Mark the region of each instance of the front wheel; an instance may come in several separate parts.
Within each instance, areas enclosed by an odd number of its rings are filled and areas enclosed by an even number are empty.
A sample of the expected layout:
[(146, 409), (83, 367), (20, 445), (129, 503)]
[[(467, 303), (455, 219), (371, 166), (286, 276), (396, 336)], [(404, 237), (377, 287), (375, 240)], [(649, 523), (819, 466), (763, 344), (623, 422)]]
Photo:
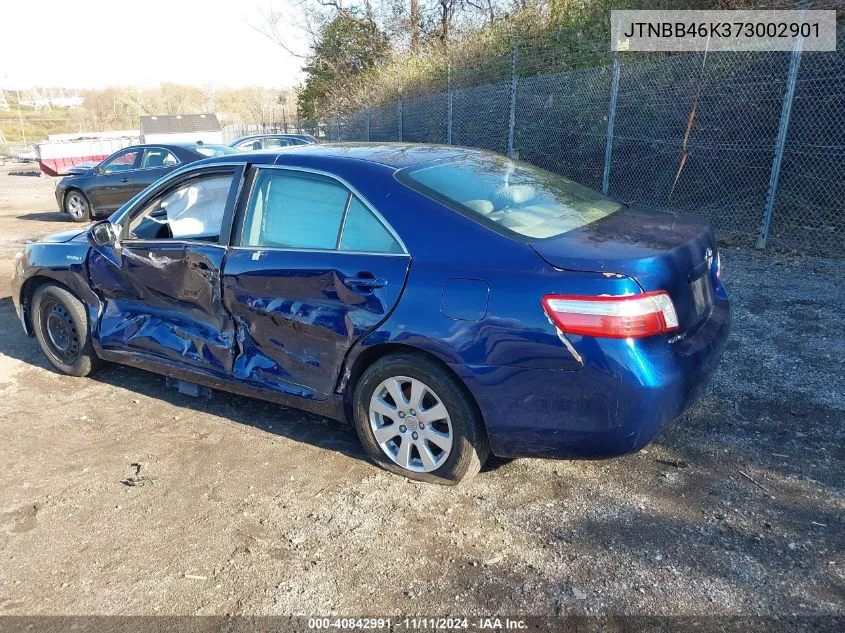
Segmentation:
[(434, 361), (417, 354), (396, 354), (379, 359), (365, 371), (355, 388), (353, 405), (355, 426), (365, 451), (379, 465), (390, 472), (423, 482), (453, 485), (476, 475), (489, 455), (489, 443), (477, 407), (456, 379)]
[(65, 195), (64, 204), (64, 209), (72, 221), (77, 222), (86, 222), (90, 220), (91, 216), (91, 205), (87, 198), (82, 192), (75, 190), (71, 190)]
[(63, 373), (74, 376), (86, 376), (92, 373), (98, 364), (98, 359), (93, 350), (85, 306), (79, 299), (63, 287), (52, 284), (46, 284), (37, 289), (33, 297), (30, 316), (36, 338), (42, 351), (53, 366)]

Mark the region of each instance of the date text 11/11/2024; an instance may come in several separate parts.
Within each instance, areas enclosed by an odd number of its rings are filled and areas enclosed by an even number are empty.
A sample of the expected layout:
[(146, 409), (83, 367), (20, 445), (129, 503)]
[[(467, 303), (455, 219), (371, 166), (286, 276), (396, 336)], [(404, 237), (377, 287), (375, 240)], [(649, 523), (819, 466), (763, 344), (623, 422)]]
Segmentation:
[(473, 618), (459, 617), (406, 617), (404, 618), (308, 618), (308, 629), (313, 630), (390, 630), (405, 629), (414, 631), (430, 630), (434, 631), (441, 630), (523, 630), (527, 628), (525, 620), (495, 617), (477, 617)]

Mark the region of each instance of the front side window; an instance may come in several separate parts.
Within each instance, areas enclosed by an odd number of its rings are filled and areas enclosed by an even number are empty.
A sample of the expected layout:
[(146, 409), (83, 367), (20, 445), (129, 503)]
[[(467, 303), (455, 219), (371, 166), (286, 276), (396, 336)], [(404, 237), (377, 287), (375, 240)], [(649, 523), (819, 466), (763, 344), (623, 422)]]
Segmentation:
[(101, 171), (105, 174), (109, 174), (132, 170), (139, 154), (139, 150), (130, 150), (118, 154), (107, 160), (101, 165)]
[(141, 167), (143, 169), (166, 167), (171, 167), (179, 164), (179, 162), (173, 154), (167, 150), (162, 148), (150, 148), (145, 150), (142, 158)]
[(247, 246), (313, 249), (387, 253), (404, 253), (402, 246), (377, 216), (345, 186), (334, 180), (320, 175), (278, 169), (261, 169), (256, 176), (243, 230), (242, 244)]
[(464, 214), (501, 231), (530, 239), (540, 239), (556, 236), (595, 222), (620, 210), (622, 205), (559, 175), (494, 154), (467, 154), (459, 160), (425, 164), (400, 171), (399, 178), (403, 183), (456, 209)]
[(129, 221), (129, 239), (155, 240), (164, 239), (198, 240), (218, 243), (229, 191), (233, 180), (233, 175), (229, 173), (199, 177), (183, 182), (151, 202)]
[(233, 147), (238, 151), (244, 152), (262, 150), (262, 144), (260, 139), (254, 139), (241, 142)]

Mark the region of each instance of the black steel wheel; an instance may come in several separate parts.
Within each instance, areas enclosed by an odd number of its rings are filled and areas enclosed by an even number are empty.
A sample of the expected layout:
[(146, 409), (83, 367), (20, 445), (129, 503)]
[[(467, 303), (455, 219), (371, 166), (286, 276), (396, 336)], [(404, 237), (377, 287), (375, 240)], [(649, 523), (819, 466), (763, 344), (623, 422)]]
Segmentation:
[(30, 320), (33, 326), (35, 336), (44, 354), (53, 366), (63, 373), (75, 376), (87, 376), (96, 368), (98, 360), (92, 347), (85, 307), (83, 303), (67, 289), (56, 284), (45, 284), (36, 290), (31, 303)]

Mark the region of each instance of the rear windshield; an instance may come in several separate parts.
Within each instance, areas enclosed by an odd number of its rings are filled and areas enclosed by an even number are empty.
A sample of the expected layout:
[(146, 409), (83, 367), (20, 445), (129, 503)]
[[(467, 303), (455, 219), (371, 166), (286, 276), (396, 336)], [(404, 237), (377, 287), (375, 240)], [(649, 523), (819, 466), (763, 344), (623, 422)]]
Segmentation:
[(215, 157), (224, 155), (238, 153), (232, 148), (224, 145), (208, 144), (198, 145), (194, 148), (196, 152), (206, 157)]
[(597, 221), (619, 210), (623, 206), (590, 189), (558, 175), (527, 164), (491, 154), (487, 155), (475, 154), (446, 162), (433, 162), (399, 171), (400, 180), (412, 188), (496, 229), (502, 229), (526, 238), (539, 239), (556, 236)]

